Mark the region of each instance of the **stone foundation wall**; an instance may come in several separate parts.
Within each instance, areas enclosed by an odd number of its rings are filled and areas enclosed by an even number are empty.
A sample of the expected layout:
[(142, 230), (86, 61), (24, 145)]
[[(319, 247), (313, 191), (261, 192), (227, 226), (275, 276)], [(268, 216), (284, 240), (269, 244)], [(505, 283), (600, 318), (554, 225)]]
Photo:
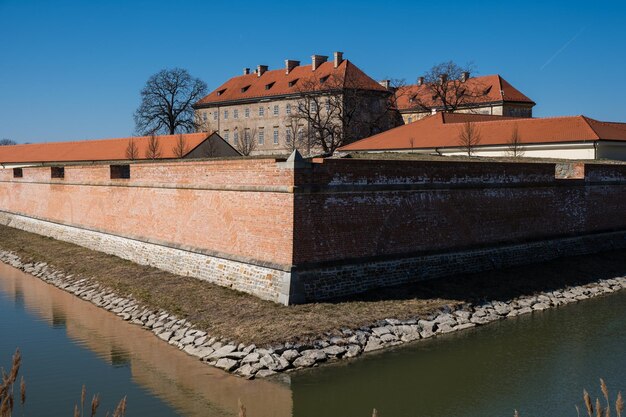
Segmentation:
[(568, 238), (548, 240), (505, 246), (409, 257), (389, 260), (364, 260), (333, 266), (312, 268), (292, 274), (294, 278), (292, 299), (298, 302), (309, 302), (344, 296), (377, 288), (436, 278), (440, 278), (457, 274), (472, 273), (527, 264), (531, 262), (542, 262), (561, 257), (590, 254), (626, 248), (626, 231), (621, 231)]
[(122, 237), (109, 234), (36, 219), (0, 211), (0, 224), (29, 232), (35, 233), (109, 254), (140, 264), (155, 267), (178, 275), (194, 277), (236, 290), (252, 294), (260, 298), (284, 304), (288, 303), (290, 273), (274, 269), (165, 246)]

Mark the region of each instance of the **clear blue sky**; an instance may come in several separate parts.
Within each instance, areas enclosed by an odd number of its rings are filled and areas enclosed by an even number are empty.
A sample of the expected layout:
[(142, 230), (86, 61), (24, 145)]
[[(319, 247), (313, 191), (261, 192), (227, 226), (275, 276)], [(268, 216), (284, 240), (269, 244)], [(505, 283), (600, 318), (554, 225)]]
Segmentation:
[(271, 68), (282, 67), (286, 58), (309, 61), (312, 54), (332, 55), (335, 50), (343, 51), (346, 57), (376, 79), (403, 78), (411, 82), (437, 62), (451, 60), (464, 64), (472, 60), (481, 75), (498, 73), (536, 102), (535, 116), (584, 114), (601, 120), (626, 121), (626, 3), (591, 1), (536, 2), (528, 1), (462, 2), (408, 1), (253, 1), (63, 1), (0, 0), (0, 138), (11, 138), (19, 142), (40, 142), (126, 136), (134, 132), (132, 115), (139, 103), (139, 92), (149, 76), (162, 68), (183, 67), (206, 82), (211, 90), (244, 68), (266, 63)]

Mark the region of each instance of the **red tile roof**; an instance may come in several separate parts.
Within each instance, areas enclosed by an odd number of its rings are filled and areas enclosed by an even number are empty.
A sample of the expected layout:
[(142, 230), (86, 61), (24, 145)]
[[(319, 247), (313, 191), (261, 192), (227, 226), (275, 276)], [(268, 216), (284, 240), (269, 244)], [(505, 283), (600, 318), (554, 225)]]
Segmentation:
[(320, 85), (318, 81), (326, 77), (332, 76), (349, 83), (350, 87), (355, 86), (361, 89), (385, 92), (388, 90), (371, 78), (348, 60), (343, 60), (336, 69), (333, 61), (323, 62), (314, 72), (311, 65), (303, 65), (295, 67), (287, 74), (284, 68), (264, 72), (260, 77), (255, 73), (233, 77), (196, 103), (195, 107), (202, 107), (217, 103), (249, 99), (296, 94), (302, 91), (301, 88), (307, 85)]
[[(507, 102), (518, 102), (531, 104), (535, 104), (532, 100), (523, 94), (500, 76), (498, 75), (487, 75), (489, 76), (473, 77), (468, 79), (466, 83), (470, 91), (481, 91), (486, 93), (479, 97), (468, 100), (468, 104), (476, 104), (506, 101)], [(431, 93), (425, 84), (423, 85), (409, 85), (398, 89), (397, 94), (397, 106), (400, 111), (404, 111), (414, 109), (418, 107), (414, 101), (418, 101), (430, 107), (436, 107), (441, 106), (440, 100), (433, 100)], [(417, 96), (418, 100), (410, 101)]]
[[(139, 149), (137, 159), (145, 159), (149, 136), (109, 139), (89, 140), (70, 142), (43, 143), (6, 146), (0, 146), (0, 163), (35, 163), (58, 162), (126, 160), (126, 150), (131, 138)], [(160, 159), (170, 159), (176, 157), (173, 150), (179, 135), (158, 135), (161, 152)], [(183, 135), (185, 139), (187, 148), (191, 151), (207, 139), (212, 134), (206, 133), (192, 133)]]
[(605, 140), (626, 141), (626, 123), (602, 122), (583, 116), (576, 116), (545, 118), (509, 118), (498, 116), (493, 116), (457, 113), (438, 113), (409, 124), (398, 127), (339, 148), (340, 151), (390, 150), (455, 147), (459, 147), (459, 133), (464, 122), (473, 122), (480, 133), (481, 139), (479, 146), (490, 145), (506, 145), (510, 139), (513, 129), (517, 127), (521, 143), (525, 144), (540, 143), (556, 143)]

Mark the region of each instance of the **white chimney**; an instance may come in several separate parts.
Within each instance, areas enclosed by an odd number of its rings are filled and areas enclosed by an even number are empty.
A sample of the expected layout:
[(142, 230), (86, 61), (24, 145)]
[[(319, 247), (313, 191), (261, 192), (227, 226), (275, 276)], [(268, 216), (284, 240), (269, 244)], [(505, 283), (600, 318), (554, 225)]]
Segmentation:
[(447, 74), (440, 74), (439, 76), (439, 80), (440, 84), (443, 84), (447, 82)]
[(466, 82), (470, 77), (470, 72), (466, 71), (464, 71), (463, 73), (462, 71), (461, 80), (462, 82)]
[(267, 71), (268, 70), (268, 66), (266, 65), (258, 65), (257, 68), (257, 76), (259, 77), (263, 75), (263, 73)]
[(379, 84), (388, 90), (390, 89), (390, 80), (383, 80), (379, 81)]
[(300, 61), (294, 60), (285, 60), (285, 64), (286, 74), (288, 74), (296, 67), (300, 65)]
[(334, 52), (334, 68), (337, 68), (343, 61), (343, 52)]
[(314, 71), (323, 63), (327, 61), (328, 57), (329, 56), (316, 55), (312, 55), (312, 70)]
[(250, 73), (250, 68), (244, 68), (243, 71), (243, 75), (249, 75)]
[(421, 76), (417, 78), (419, 79), (418, 80), (417, 82), (418, 86), (420, 86), (424, 84), (424, 78), (425, 77)]

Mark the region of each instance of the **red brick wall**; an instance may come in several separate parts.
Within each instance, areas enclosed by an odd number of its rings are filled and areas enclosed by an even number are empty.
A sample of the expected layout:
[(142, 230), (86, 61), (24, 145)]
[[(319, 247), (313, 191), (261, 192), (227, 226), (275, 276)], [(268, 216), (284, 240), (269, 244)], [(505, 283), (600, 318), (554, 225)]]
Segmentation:
[(13, 179), (13, 169), (0, 170), (0, 210), (122, 236), (203, 250), (220, 254), (236, 259), (248, 259), (264, 264), (291, 265), (292, 256), (291, 247), (293, 214), (292, 207), (292, 193), (272, 191), (290, 190), (293, 182), (293, 171), (279, 168), (274, 159), (247, 160), (146, 164), (132, 164), (130, 180), (110, 180), (109, 165), (77, 166), (66, 166), (64, 180), (50, 180), (50, 167), (23, 168), (23, 178)]
[(626, 165), (585, 165), (583, 180), (555, 180), (556, 164), (513, 163), (344, 160), (325, 160), (294, 171), (272, 159), (240, 160), (132, 164), (130, 180), (110, 180), (109, 165), (67, 166), (63, 180), (50, 180), (50, 167), (24, 168), (24, 178), (14, 180), (12, 169), (0, 169), (0, 210), (128, 237), (199, 249), (231, 258), (284, 267), (320, 262), (470, 248), (621, 229), (626, 229)]
[[(312, 193), (304, 192), (296, 195), (294, 259), (296, 264), (301, 264), (369, 257), (471, 248), (620, 229), (626, 229), (626, 166), (586, 165), (586, 180), (555, 180), (555, 164), (470, 163), (398, 161), (326, 160), (298, 177), (297, 186)], [(607, 183), (621, 179), (622, 185)]]

